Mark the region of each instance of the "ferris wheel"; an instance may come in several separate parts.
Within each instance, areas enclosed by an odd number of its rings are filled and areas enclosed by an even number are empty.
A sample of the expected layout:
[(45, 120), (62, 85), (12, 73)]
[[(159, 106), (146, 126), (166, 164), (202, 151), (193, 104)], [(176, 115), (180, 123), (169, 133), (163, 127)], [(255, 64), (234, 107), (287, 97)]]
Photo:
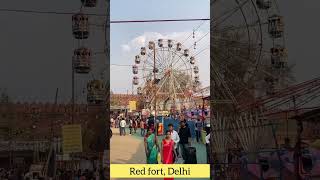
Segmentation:
[(278, 89), (283, 88), (289, 81), (288, 74), (290, 70), (287, 60), (287, 51), (285, 45), (284, 34), (284, 22), (283, 18), (280, 14), (276, 0), (233, 0), (229, 1), (217, 0), (212, 0), (211, 4), (213, 16), (211, 20), (211, 28), (213, 32), (211, 35), (211, 46), (212, 51), (211, 70), (213, 82), (210, 84), (215, 87), (214, 99), (216, 104), (228, 103), (235, 104), (254, 99), (255, 96), (268, 95), (273, 93)]
[(189, 49), (185, 48), (182, 43), (169, 39), (158, 39), (156, 42), (150, 41), (147, 47), (141, 47), (139, 55), (136, 55), (134, 59), (134, 64), (132, 67), (133, 79), (132, 84), (137, 87), (137, 94), (142, 95), (145, 101), (146, 107), (152, 109), (154, 101), (158, 104), (157, 108), (164, 110), (180, 109), (184, 105), (190, 102), (193, 93), (200, 87), (199, 68), (196, 63), (196, 59), (192, 54)]
[(77, 75), (77, 83), (82, 92), (79, 93), (85, 93), (85, 88), (87, 92), (87, 97), (86, 101), (90, 104), (100, 104), (104, 102), (106, 94), (105, 89), (104, 74), (107, 64), (106, 58), (108, 54), (107, 46), (108, 38), (107, 34), (108, 22), (109, 19), (107, 11), (109, 7), (108, 1), (104, 0), (103, 1), (91, 0), (80, 0), (81, 6), (78, 13), (77, 13), (72, 16), (72, 30), (75, 41), (75, 48), (72, 59), (73, 67), (74, 71)]
[[(290, 69), (287, 59), (287, 51), (285, 45), (284, 19), (280, 14), (279, 8), (276, 0), (232, 0), (228, 1), (220, 0), (211, 0), (211, 7), (212, 17), (211, 20), (211, 74), (211, 85), (214, 91), (212, 95), (215, 111), (212, 117), (211, 126), (218, 130), (212, 130), (213, 135), (212, 138), (214, 143), (226, 142), (222, 145), (214, 146), (213, 150), (222, 156), (220, 156), (220, 161), (224, 161), (228, 149), (242, 149), (248, 158), (250, 162), (254, 162), (260, 149), (266, 144), (270, 144), (271, 131), (261, 111), (250, 111), (242, 113), (232, 110), (241, 103), (253, 101), (258, 96), (273, 94), (278, 89), (283, 88), (289, 81), (288, 76)], [(266, 139), (261, 138), (262, 133)]]

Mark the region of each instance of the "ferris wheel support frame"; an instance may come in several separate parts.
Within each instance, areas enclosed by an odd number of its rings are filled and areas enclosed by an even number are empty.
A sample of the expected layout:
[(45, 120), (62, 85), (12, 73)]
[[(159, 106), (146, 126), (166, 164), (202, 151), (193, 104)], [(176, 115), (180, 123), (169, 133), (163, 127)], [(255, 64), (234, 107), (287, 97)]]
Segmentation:
[(154, 83), (153, 81), (154, 89), (154, 113), (155, 111), (154, 116), (154, 121), (155, 125), (156, 135), (158, 134), (157, 130), (158, 128), (156, 127), (158, 127), (156, 122), (157, 118), (157, 100), (156, 95), (157, 97), (156, 81), (156, 70), (155, 72), (156, 66), (156, 47), (154, 42), (153, 47), (153, 62), (154, 70), (153, 68)]

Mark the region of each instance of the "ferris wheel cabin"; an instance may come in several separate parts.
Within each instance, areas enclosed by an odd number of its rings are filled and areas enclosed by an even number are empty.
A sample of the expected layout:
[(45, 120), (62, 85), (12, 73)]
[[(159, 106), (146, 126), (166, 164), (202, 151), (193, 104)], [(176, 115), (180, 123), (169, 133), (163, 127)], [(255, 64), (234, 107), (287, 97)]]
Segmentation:
[(155, 43), (153, 41), (149, 41), (148, 49), (149, 48), (151, 50), (153, 50), (155, 46)]
[(141, 56), (137, 55), (135, 57), (135, 62), (136, 64), (140, 64), (140, 60), (141, 62), (140, 58), (140, 57)]
[(139, 83), (138, 77), (136, 76), (134, 76), (133, 79), (133, 83), (134, 85), (138, 85)]
[(267, 85), (266, 90), (266, 94), (268, 95), (272, 95), (274, 94), (276, 89), (275, 86), (275, 85), (278, 80), (279, 79), (277, 79), (273, 77), (269, 76), (265, 78), (265, 81)]
[(184, 52), (184, 56), (187, 57), (189, 56), (189, 49), (185, 49)]
[(171, 48), (173, 47), (173, 40), (169, 39), (168, 42), (168, 47)]
[(75, 72), (81, 74), (86, 74), (90, 72), (91, 68), (91, 50), (87, 48), (80, 48), (75, 50), (74, 51), (73, 60), (73, 64)]
[(195, 81), (199, 81), (199, 76), (197, 75), (194, 77)]
[(143, 55), (146, 55), (146, 48), (145, 47), (141, 47), (141, 53), (139, 54)]
[(198, 66), (195, 66), (194, 69), (194, 73), (197, 74), (199, 73), (199, 69)]
[(87, 39), (89, 36), (89, 21), (88, 16), (82, 13), (78, 13), (72, 16), (72, 28), (73, 34), (76, 39)]
[(106, 95), (104, 84), (99, 80), (91, 80), (87, 85), (87, 89), (88, 91), (87, 96), (87, 100), (88, 104), (95, 104), (93, 105), (101, 104), (105, 102), (105, 93)]
[(259, 9), (263, 9), (266, 10), (270, 8), (272, 4), (271, 1), (272, 0), (257, 0), (256, 2), (257, 6)]
[(177, 43), (176, 45), (176, 49), (177, 51), (181, 51), (182, 49), (182, 44), (181, 43)]
[(140, 87), (137, 88), (137, 93), (138, 95), (142, 95), (142, 88)]
[(270, 50), (271, 52), (271, 63), (273, 67), (278, 69), (285, 68), (287, 64), (287, 52), (286, 48), (282, 47), (278, 45), (276, 46)]
[(159, 69), (158, 68), (154, 68), (153, 73), (158, 73), (159, 71)]
[(163, 39), (159, 39), (158, 41), (158, 45), (159, 47), (163, 47)]
[(97, 3), (97, 0), (81, 0), (81, 1), (83, 5), (83, 6), (88, 7), (96, 7)]
[(133, 74), (138, 74), (138, 66), (134, 65), (132, 67)]
[(271, 37), (274, 38), (281, 38), (283, 36), (284, 30), (284, 23), (283, 18), (282, 16), (274, 15), (270, 17), (269, 16), (268, 23), (268, 31)]
[(191, 57), (190, 60), (190, 64), (194, 65), (195, 63), (195, 57)]

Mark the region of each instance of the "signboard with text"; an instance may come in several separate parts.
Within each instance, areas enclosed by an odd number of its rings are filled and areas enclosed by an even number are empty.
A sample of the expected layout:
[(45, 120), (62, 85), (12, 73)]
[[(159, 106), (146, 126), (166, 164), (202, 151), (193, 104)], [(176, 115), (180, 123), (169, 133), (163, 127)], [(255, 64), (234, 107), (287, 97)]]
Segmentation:
[(129, 101), (129, 108), (130, 112), (131, 112), (136, 110), (136, 101)]
[(77, 124), (78, 125), (65, 125), (62, 127), (63, 145), (63, 153), (66, 154), (80, 152), (82, 152), (82, 138), (81, 129), (81, 125)]

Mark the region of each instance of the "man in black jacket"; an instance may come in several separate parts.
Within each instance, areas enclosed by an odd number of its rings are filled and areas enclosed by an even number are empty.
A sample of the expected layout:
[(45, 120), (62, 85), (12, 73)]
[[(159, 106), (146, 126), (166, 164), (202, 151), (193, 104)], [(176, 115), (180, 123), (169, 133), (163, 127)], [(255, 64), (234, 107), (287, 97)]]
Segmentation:
[(188, 148), (190, 147), (191, 143), (191, 135), (189, 127), (187, 127), (185, 122), (184, 121), (180, 121), (181, 125), (179, 131), (179, 137), (180, 139), (179, 144), (182, 155), (184, 161), (186, 161), (188, 156)]

